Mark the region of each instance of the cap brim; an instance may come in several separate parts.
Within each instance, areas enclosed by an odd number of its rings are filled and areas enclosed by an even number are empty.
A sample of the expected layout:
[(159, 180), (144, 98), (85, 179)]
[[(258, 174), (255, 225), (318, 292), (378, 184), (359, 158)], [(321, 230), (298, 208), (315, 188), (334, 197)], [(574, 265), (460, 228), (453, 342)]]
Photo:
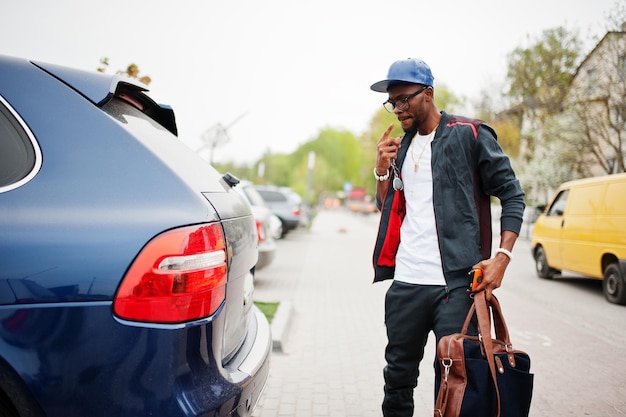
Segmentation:
[(389, 85), (392, 80), (382, 80), (371, 85), (371, 90), (378, 92), (386, 93), (388, 89)]
[(383, 80), (373, 84), (370, 88), (374, 91), (379, 92), (385, 93), (388, 92), (388, 88), (393, 84), (420, 84), (413, 81), (402, 80), (398, 79), (386, 79), (388, 80)]

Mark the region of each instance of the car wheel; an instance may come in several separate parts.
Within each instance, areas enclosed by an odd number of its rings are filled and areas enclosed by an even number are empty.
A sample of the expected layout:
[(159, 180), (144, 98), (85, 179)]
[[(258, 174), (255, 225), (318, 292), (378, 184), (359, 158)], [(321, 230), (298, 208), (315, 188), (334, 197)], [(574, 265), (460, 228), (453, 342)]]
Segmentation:
[(546, 279), (552, 279), (555, 273), (555, 270), (549, 266), (547, 260), (546, 256), (545, 251), (540, 245), (535, 251), (535, 260), (536, 270), (538, 277)]
[(272, 214), (270, 221), (270, 227), (272, 236), (275, 240), (282, 239), (284, 236), (284, 230), (282, 222), (277, 216)]
[(288, 227), (285, 223), (285, 222), (281, 217), (280, 219), (282, 227), (282, 231), (281, 238), (284, 238), (286, 234), (287, 234), (290, 229)]
[(626, 305), (626, 287), (623, 276), (617, 263), (613, 263), (608, 265), (604, 271), (603, 286), (603, 291), (606, 299), (612, 303)]

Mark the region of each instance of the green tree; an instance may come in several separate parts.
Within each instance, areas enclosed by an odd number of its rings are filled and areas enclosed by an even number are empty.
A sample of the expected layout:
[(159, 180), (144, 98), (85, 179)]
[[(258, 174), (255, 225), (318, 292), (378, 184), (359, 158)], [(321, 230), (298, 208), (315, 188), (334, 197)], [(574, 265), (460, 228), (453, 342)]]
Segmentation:
[(514, 118), (500, 116), (495, 118), (492, 122), (488, 122), (489, 125), (494, 128), (497, 134), (497, 138), (498, 142), (507, 155), (514, 159), (520, 155), (520, 140), (521, 134), (519, 125)]
[[(315, 162), (313, 172), (313, 181), (311, 193), (311, 202), (314, 203), (320, 194), (333, 194), (342, 190), (344, 182), (350, 182), (360, 187), (364, 180), (360, 170), (363, 165), (363, 153), (358, 139), (350, 132), (327, 128), (320, 131), (317, 137), (303, 144), (290, 154), (273, 154), (268, 152), (258, 161), (254, 164), (254, 168), (248, 170), (250, 181), (261, 184), (270, 184), (290, 187), (303, 197), (305, 197), (308, 185), (309, 172), (308, 165), (310, 151), (315, 153)], [(216, 167), (221, 171), (223, 167), (217, 163)], [(258, 175), (260, 171), (264, 172), (262, 176)], [(264, 169), (258, 169), (261, 164)]]
[[(317, 194), (323, 191), (327, 192), (342, 191), (344, 182), (350, 182), (356, 185), (361, 182), (359, 171), (363, 164), (363, 154), (358, 139), (349, 131), (339, 131), (328, 128), (321, 131), (317, 138), (299, 147), (293, 154), (294, 161), (298, 161), (300, 166), (308, 166), (309, 152), (315, 152), (314, 189)], [(300, 179), (306, 181), (306, 176), (298, 175)], [(323, 172), (319, 172), (319, 167), (323, 167)]]
[(449, 113), (455, 113), (459, 111), (464, 107), (466, 102), (466, 98), (462, 96), (458, 96), (451, 91), (445, 84), (439, 83), (435, 83), (435, 104), (439, 110), (444, 110)]
[(518, 46), (508, 57), (508, 65), (507, 78), (508, 89), (506, 94), (512, 105), (509, 115), (517, 113), (520, 120), (525, 124), (521, 126), (522, 131), (520, 139), (521, 145), (521, 157), (528, 162), (536, 153), (536, 148), (551, 140), (559, 140), (560, 136), (559, 132), (545, 132), (546, 120), (562, 112), (563, 102), (581, 58), (581, 45), (577, 31), (569, 31), (562, 27), (558, 28), (546, 30), (526, 48)]
[[(550, 159), (560, 174), (563, 170), (568, 171), (567, 167), (563, 168), (561, 164), (567, 164), (568, 156), (559, 144), (566, 140), (567, 133), (558, 119), (562, 113), (565, 99), (581, 59), (581, 43), (577, 30), (571, 31), (559, 26), (559, 28), (546, 30), (527, 47), (518, 47), (508, 55), (508, 63), (506, 97), (510, 103), (510, 109), (503, 113), (504, 121), (511, 124), (510, 135), (514, 140), (515, 126), (519, 128), (518, 146), (517, 150), (509, 148), (503, 142), (503, 147), (514, 155), (519, 155), (518, 166), (526, 165), (528, 169), (520, 169), (520, 180), (523, 184), (529, 201), (542, 198), (546, 191), (540, 187), (552, 187), (553, 181), (561, 181), (562, 175), (555, 175), (554, 170), (545, 169), (546, 149), (552, 152)], [(508, 131), (500, 126), (502, 139), (507, 139), (502, 133)]]
[[(280, 186), (291, 186), (293, 176), (294, 162), (292, 156), (288, 154), (273, 154), (268, 151), (264, 155), (255, 165), (255, 173), (252, 177), (255, 183), (262, 184), (270, 184)], [(262, 172), (262, 176), (258, 175)]]
[(577, 31), (569, 31), (562, 27), (554, 29), (545, 30), (540, 38), (526, 48), (518, 47), (508, 56), (508, 66), (507, 77), (509, 84), (507, 95), (515, 102), (524, 105), (524, 109), (539, 115), (550, 115), (560, 112), (563, 101), (580, 60), (581, 45)]
[(477, 117), (482, 120), (486, 121), (497, 132), (497, 139), (500, 145), (507, 154), (513, 159), (519, 156), (521, 143), (521, 116), (515, 112), (501, 111), (494, 109), (490, 94), (482, 90), (477, 106)]

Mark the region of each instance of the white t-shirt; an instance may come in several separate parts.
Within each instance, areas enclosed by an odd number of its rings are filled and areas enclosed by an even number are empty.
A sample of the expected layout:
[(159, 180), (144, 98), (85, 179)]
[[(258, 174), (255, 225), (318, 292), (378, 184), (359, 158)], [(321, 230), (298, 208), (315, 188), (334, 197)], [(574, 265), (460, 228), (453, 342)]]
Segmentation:
[(413, 139), (409, 148), (402, 167), (402, 178), (406, 203), (406, 213), (400, 231), (400, 242), (396, 257), (396, 263), (394, 279), (400, 281), (413, 284), (428, 285), (446, 285), (444, 276), (438, 242), (433, 203), (433, 186), (431, 162), (431, 148), (430, 144), (435, 135), (434, 130), (431, 134), (424, 136), (416, 134)]

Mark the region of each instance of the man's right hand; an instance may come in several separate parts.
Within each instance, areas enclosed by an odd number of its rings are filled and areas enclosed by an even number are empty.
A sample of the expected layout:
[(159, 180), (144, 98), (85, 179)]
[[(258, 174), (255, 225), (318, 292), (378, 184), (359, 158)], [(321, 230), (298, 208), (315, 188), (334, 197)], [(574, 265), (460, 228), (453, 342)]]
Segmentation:
[(398, 149), (400, 144), (401, 138), (394, 138), (389, 136), (395, 125), (392, 122), (387, 128), (379, 140), (377, 144), (376, 171), (377, 175), (383, 175), (391, 168), (391, 160), (396, 158)]

